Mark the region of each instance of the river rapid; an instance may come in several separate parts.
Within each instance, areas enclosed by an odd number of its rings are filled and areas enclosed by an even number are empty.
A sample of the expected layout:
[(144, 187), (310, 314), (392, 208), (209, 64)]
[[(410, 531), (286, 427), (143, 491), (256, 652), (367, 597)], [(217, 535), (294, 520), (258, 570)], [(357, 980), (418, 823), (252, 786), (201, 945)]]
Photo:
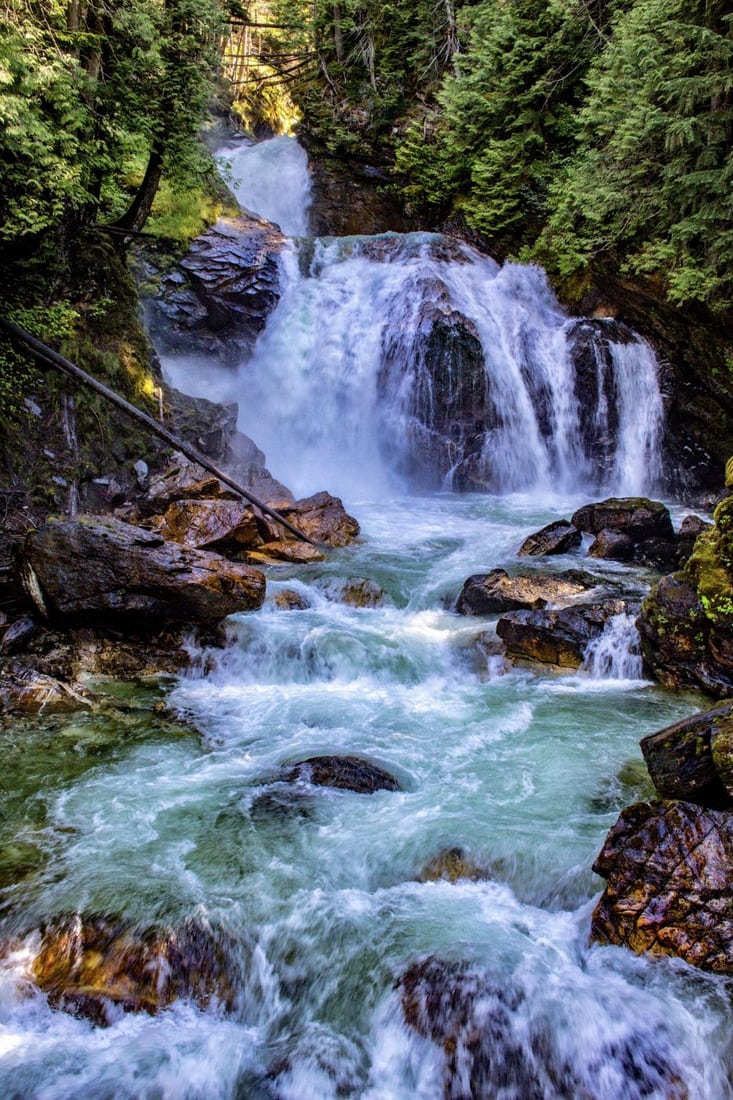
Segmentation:
[[(466, 965), (500, 996), (503, 1018), (494, 1054), (511, 1069), (475, 1099), (724, 1100), (732, 1096), (730, 1006), (725, 982), (679, 963), (588, 944), (590, 915), (601, 885), (590, 866), (622, 806), (653, 793), (637, 745), (640, 737), (696, 710), (702, 699), (663, 691), (643, 680), (631, 622), (616, 620), (579, 674), (563, 676), (506, 668), (489, 643), (495, 620), (458, 617), (450, 608), (468, 574), (517, 565), (516, 550), (526, 535), (591, 498), (569, 475), (551, 486), (537, 475), (538, 456), (528, 435), (528, 465), (507, 468), (507, 490), (496, 494), (408, 493), (367, 432), (343, 431), (343, 422), (368, 424), (375, 408), (366, 344), (334, 397), (334, 326), (308, 321), (307, 294), (293, 264), (290, 286), (247, 372), (226, 374), (181, 358), (165, 362), (171, 378), (195, 392), (238, 396), (242, 427), (266, 448), (271, 471), (301, 494), (323, 488), (339, 491), (362, 527), (361, 541), (315, 565), (271, 569), (264, 609), (230, 619), (227, 648), (206, 652), (191, 638), (195, 667), (164, 690), (182, 725), (161, 721), (152, 707), (160, 688), (106, 686), (129, 709), (3, 722), (0, 733), (5, 768), (0, 793), (1, 933), (21, 935), (14, 951), (0, 962), (0, 1097), (46, 1100), (337, 1100), (437, 1100), (472, 1096), (465, 1082), (444, 1093), (444, 1051), (406, 1026), (396, 982), (409, 965), (428, 957)], [(104, 1030), (55, 1010), (23, 981), (36, 927), (58, 913), (115, 913), (134, 923), (195, 917), (235, 945), (241, 965), (234, 1011), (180, 1002), (156, 1016), (122, 1014)], [(322, 753), (363, 755), (394, 773), (402, 789), (369, 795), (278, 781), (280, 765)], [(320, 349), (325, 371), (298, 404), (306, 426), (278, 433), (276, 395), (285, 393), (306, 346)], [(609, 489), (653, 487), (652, 423), (614, 473)], [(477, 880), (425, 881), (424, 868), (438, 853), (455, 847), (481, 872)], [(385, 594), (377, 607), (353, 608), (338, 600), (344, 581), (369, 577)], [(620, 564), (593, 562), (598, 577), (641, 594), (650, 574)], [(282, 589), (295, 589), (308, 607), (285, 612), (274, 601)], [(547, 1070), (534, 1092), (527, 1092), (525, 1067), (541, 1061)], [(569, 554), (536, 568), (559, 570), (588, 564)], [(566, 322), (547, 297), (541, 307), (555, 332)], [(290, 341), (284, 353), (278, 315), (287, 315)], [(387, 276), (361, 267), (366, 289)], [(233, 156), (233, 174), (247, 163), (244, 149)], [(339, 276), (345, 308), (352, 281)], [(557, 470), (573, 456), (557, 446)], [(297, 222), (284, 230), (302, 236), (306, 225)], [(484, 993), (488, 1028), (493, 994)], [(258, 212), (285, 222), (277, 208)], [(272, 157), (270, 144), (251, 155)]]

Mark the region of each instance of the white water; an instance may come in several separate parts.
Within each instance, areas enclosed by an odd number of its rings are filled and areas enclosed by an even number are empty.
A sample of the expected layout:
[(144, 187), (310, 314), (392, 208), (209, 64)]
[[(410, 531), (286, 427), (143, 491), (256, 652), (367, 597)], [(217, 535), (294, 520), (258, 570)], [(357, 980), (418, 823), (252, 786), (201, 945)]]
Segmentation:
[(308, 232), (308, 207), (310, 203), (310, 186), (306, 154), (293, 138), (279, 137), (254, 144), (242, 142), (233, 150), (229, 148), (220, 151), (218, 158), (223, 165), (228, 183), (241, 206), (277, 224), (287, 236), (306, 236)]
[[(484, 1036), (505, 1015), (496, 1033), (496, 1057), (509, 1059), (514, 1075), (502, 1088), (489, 1086), (479, 1100), (671, 1100), (675, 1078), (694, 1100), (731, 1100), (730, 1009), (724, 982), (667, 959), (651, 961), (617, 949), (587, 946), (590, 911), (601, 884), (589, 868), (620, 808), (651, 791), (640, 777), (639, 737), (695, 710), (697, 700), (668, 694), (641, 681), (629, 660), (628, 623), (613, 621), (588, 660), (590, 673), (559, 678), (503, 669), (481, 643), (494, 621), (459, 617), (449, 610), (466, 575), (518, 563), (515, 551), (527, 534), (581, 502), (554, 490), (551, 502), (537, 494), (349, 497), (347, 503), (363, 524), (363, 540), (319, 565), (272, 571), (262, 612), (233, 617), (228, 648), (208, 655), (175, 688), (169, 701), (193, 722), (195, 731), (173, 735), (150, 716), (142, 726), (87, 713), (16, 726), (0, 726), (6, 783), (0, 794), (0, 843), (32, 847), (39, 863), (0, 891), (3, 935), (31, 929), (60, 911), (113, 912), (136, 922), (199, 916), (239, 943), (244, 975), (236, 1012), (202, 1011), (184, 1001), (156, 1017), (124, 1015), (105, 1031), (50, 1009), (44, 997), (22, 986), (28, 951), (21, 946), (0, 965), (0, 1096), (12, 1100), (338, 1100), (443, 1100), (443, 1051), (406, 1027), (394, 983), (414, 960), (432, 956), (473, 967), (480, 996), (470, 1009)], [(366, 307), (350, 301), (359, 286), (387, 306), (396, 265), (354, 256), (332, 262), (325, 244), (321, 276), (292, 283), (306, 298), (319, 281), (332, 289), (321, 328), (319, 380), (314, 348), (309, 384), (288, 373), (284, 329), (277, 327), (263, 340), (286, 421), (311, 438), (313, 453), (301, 472), (287, 433), (273, 424), (268, 442), (273, 472), (299, 474), (305, 488), (332, 487), (339, 477), (362, 493), (391, 479), (352, 409), (371, 383), (368, 357), (355, 354), (342, 373), (338, 351), (372, 341)], [(395, 773), (403, 789), (369, 796), (277, 782), (279, 765), (319, 753), (361, 753)], [(521, 330), (561, 336), (566, 322), (535, 271), (513, 283), (519, 307), (546, 320)], [(483, 881), (419, 882), (420, 869), (440, 851), (456, 845), (484, 872)], [(334, 603), (333, 594), (348, 576), (368, 577), (384, 587), (384, 603), (371, 610)], [(470, 283), (478, 273), (497, 291), (516, 277), (472, 256), (448, 277), (478, 297), (489, 292)], [(273, 599), (285, 587), (295, 588), (310, 604), (306, 610), (280, 612)], [(593, 562), (593, 568), (638, 588), (640, 577), (626, 566)], [(337, 306), (353, 317), (351, 343), (329, 321)], [(545, 1073), (543, 1088), (531, 1094), (523, 1083), (534, 1065)], [(340, 278), (346, 264), (362, 262), (362, 281)], [(573, 458), (571, 442), (555, 449), (560, 466)], [(294, 309), (291, 349), (302, 347)], [(252, 434), (262, 443), (270, 407)], [(570, 554), (554, 562), (561, 569), (581, 564)], [(530, 306), (530, 276), (541, 304)], [(303, 305), (303, 330), (314, 323)]]

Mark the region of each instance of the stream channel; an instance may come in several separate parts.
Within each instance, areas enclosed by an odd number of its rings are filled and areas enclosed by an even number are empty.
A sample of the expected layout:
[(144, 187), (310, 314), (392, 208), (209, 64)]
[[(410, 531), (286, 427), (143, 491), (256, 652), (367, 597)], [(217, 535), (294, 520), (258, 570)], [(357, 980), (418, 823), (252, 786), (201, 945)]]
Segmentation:
[[(122, 713), (45, 716), (3, 724), (0, 812), (2, 934), (30, 934), (0, 966), (0, 1096), (7, 1100), (164, 1100), (337, 1100), (440, 1100), (443, 1096), (481, 1100), (723, 1100), (732, 1096), (730, 1010), (725, 982), (673, 960), (640, 958), (623, 949), (588, 945), (590, 915), (602, 883), (590, 867), (621, 807), (653, 793), (641, 761), (639, 738), (705, 705), (701, 698), (665, 692), (642, 679), (631, 622), (617, 622), (581, 672), (565, 676), (510, 669), (479, 644), (495, 620), (460, 617), (450, 609), (468, 574), (518, 567), (517, 548), (528, 533), (600, 495), (655, 490), (657, 420), (653, 354), (643, 345), (617, 350), (616, 365), (625, 402), (617, 462), (596, 486), (571, 425), (562, 348), (567, 321), (538, 269), (499, 267), (474, 253), (445, 261), (430, 234), (387, 240), (398, 261), (374, 260), (356, 240), (309, 242), (310, 272), (297, 262), (302, 241), (283, 257), (285, 292), (249, 364), (239, 372), (180, 356), (163, 364), (174, 383), (198, 395), (238, 399), (241, 425), (265, 451), (271, 472), (301, 495), (323, 489), (339, 493), (362, 526), (362, 540), (315, 565), (271, 569), (264, 609), (231, 619), (227, 649), (200, 654), (193, 670), (169, 686), (168, 703), (190, 724), (161, 721), (151, 707), (158, 689), (106, 685), (132, 708)], [(406, 492), (399, 473), (404, 458), (379, 447), (380, 416), (399, 438), (400, 394), (386, 411), (377, 398), (376, 366), (385, 326), (427, 263), (439, 272), (495, 359), (506, 411), (490, 457), (503, 463), (498, 493)], [(42, 993), (29, 994), (21, 978), (40, 922), (68, 912), (113, 913), (133, 922), (197, 918), (237, 945), (241, 966), (234, 1012), (180, 1002), (154, 1016), (123, 1014), (105, 1029), (51, 1008)], [(459, 1072), (446, 1091), (443, 1049), (405, 1024), (396, 980), (411, 964), (429, 957), (469, 966), (483, 998), (494, 1059), (479, 1092)], [(307, 234), (307, 170), (297, 145), (279, 142), (228, 152), (240, 200), (302, 239)], [(394, 773), (402, 789), (364, 795), (300, 783), (295, 793), (272, 781), (282, 763), (324, 753), (363, 755)], [(557, 414), (551, 447), (538, 436), (516, 361), (522, 347), (545, 374)], [(477, 880), (421, 881), (426, 863), (455, 846), (483, 873)], [(338, 601), (339, 588), (347, 577), (370, 578), (385, 591), (377, 607), (353, 608)], [(593, 562), (594, 573), (642, 594), (652, 575), (620, 564)], [(309, 607), (285, 612), (272, 602), (282, 588), (296, 589)], [(570, 554), (528, 569), (585, 568), (586, 559)], [(266, 205), (273, 192), (288, 207)]]

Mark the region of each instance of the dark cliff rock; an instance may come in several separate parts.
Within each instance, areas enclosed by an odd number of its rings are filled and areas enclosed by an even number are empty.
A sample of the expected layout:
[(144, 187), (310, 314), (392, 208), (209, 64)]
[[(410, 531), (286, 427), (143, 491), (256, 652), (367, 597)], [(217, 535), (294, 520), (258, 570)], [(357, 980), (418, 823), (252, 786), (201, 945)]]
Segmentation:
[(650, 671), (666, 687), (699, 689), (720, 698), (733, 695), (733, 498), (728, 497), (715, 509), (715, 526), (698, 537), (692, 554), (682, 570), (660, 580), (643, 602), (639, 623), (643, 657)]
[(126, 621), (156, 626), (169, 623), (207, 623), (220, 620), (233, 612), (260, 608), (265, 595), (265, 577), (256, 570), (209, 552), (184, 548), (153, 533), (109, 517), (87, 516), (73, 520), (50, 522), (27, 536), (19, 568), (24, 588), (41, 615), (48, 621), (70, 626), (97, 621), (105, 624)]
[(637, 952), (678, 956), (693, 965), (719, 973), (733, 974), (733, 815), (682, 801), (670, 802), (641, 802), (625, 809), (610, 832), (593, 869), (606, 880), (606, 888), (593, 914), (591, 936), (595, 941), (626, 946)]
[(179, 264), (177, 270), (163, 280), (159, 293), (150, 304), (150, 318), (158, 340), (170, 349), (216, 356), (224, 362), (237, 364), (247, 357), (280, 296), (278, 257), (285, 240), (277, 227), (253, 215), (222, 219), (194, 241), (188, 254)]

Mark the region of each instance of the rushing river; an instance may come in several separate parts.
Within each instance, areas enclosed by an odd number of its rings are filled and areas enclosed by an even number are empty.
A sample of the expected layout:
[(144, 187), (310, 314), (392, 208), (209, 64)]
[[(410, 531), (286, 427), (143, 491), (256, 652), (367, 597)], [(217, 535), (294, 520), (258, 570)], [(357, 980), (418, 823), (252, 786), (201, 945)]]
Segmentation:
[[(0, 1097), (7, 1098), (122, 1100), (333, 1100), (442, 1100), (443, 1050), (406, 1027), (395, 982), (411, 963), (429, 956), (466, 965), (486, 979), (486, 1027), (497, 995), (503, 1021), (495, 1036), (496, 1054), (511, 1070), (475, 1100), (723, 1100), (732, 1096), (730, 1014), (725, 983), (672, 960), (638, 958), (625, 950), (588, 945), (589, 916), (601, 885), (590, 866), (621, 807), (651, 793), (638, 748), (639, 737), (693, 711), (701, 700), (665, 692), (641, 680), (629, 621), (616, 621), (583, 672), (567, 677), (506, 668), (483, 637), (494, 621), (459, 617), (449, 610), (466, 576), (498, 566), (514, 567), (522, 537), (589, 498), (546, 488), (498, 495), (404, 494), (384, 467), (360, 478), (371, 442), (362, 440), (343, 465), (301, 467), (271, 438), (268, 459), (273, 472), (302, 491), (338, 486), (362, 526), (362, 540), (317, 565), (273, 569), (263, 611), (231, 618), (227, 648), (197, 655), (195, 670), (174, 683), (166, 699), (186, 724), (163, 721), (152, 708), (154, 688), (133, 692), (125, 711), (40, 718), (0, 727), (4, 772), (0, 796), (2, 933), (30, 933), (44, 919), (63, 912), (114, 913), (135, 923), (196, 917), (235, 944), (241, 964), (234, 1012), (179, 1003), (157, 1015), (122, 1015), (105, 1030), (57, 1011), (22, 984), (32, 933), (0, 965)], [(324, 753), (363, 755), (394, 773), (402, 789), (368, 795), (275, 781), (281, 764)], [(427, 862), (456, 846), (482, 874), (477, 881), (422, 881)], [(356, 609), (338, 601), (342, 584), (349, 577), (370, 578), (385, 591), (380, 606)], [(621, 565), (592, 563), (600, 576), (641, 592), (649, 576)], [(296, 589), (308, 607), (283, 612), (274, 601), (281, 589)], [(528, 1093), (526, 1065), (542, 1062), (544, 1086)], [(272, 354), (273, 388), (293, 368)], [(586, 565), (576, 554), (553, 559), (552, 570)], [(342, 426), (326, 422), (323, 440)], [(332, 416), (332, 394), (321, 405)]]

